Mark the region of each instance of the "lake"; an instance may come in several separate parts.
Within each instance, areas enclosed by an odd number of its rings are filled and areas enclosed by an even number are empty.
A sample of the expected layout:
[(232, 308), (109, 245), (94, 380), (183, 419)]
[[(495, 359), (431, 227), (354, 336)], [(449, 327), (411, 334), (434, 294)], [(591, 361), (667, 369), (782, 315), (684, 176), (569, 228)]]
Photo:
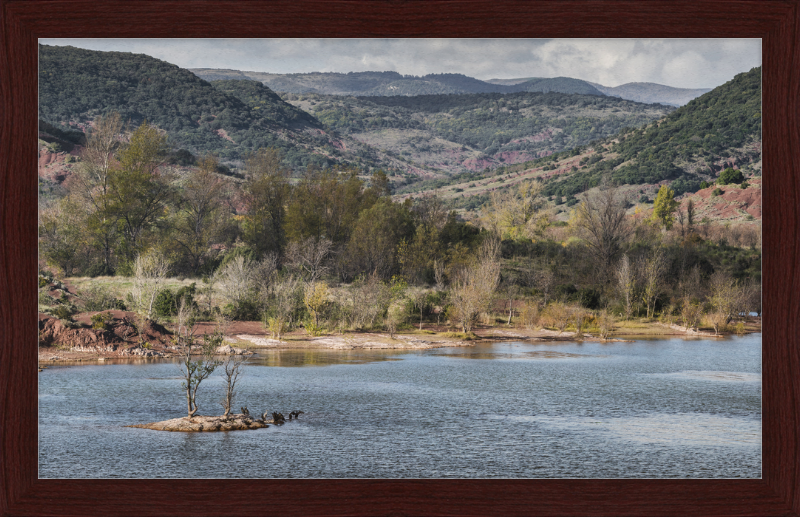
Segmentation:
[[(761, 478), (761, 334), (715, 340), (639, 339), (629, 343), (488, 343), (466, 348), (445, 348), (420, 351), (276, 351), (260, 353), (245, 370), (235, 407), (248, 406), (251, 412), (305, 410), (299, 420), (265, 429), (222, 433), (173, 433), (123, 427), (185, 416), (186, 405), (177, 364), (169, 361), (53, 366), (39, 373), (39, 477), (44, 478)], [(198, 391), (199, 414), (221, 414), (222, 381), (216, 373)]]

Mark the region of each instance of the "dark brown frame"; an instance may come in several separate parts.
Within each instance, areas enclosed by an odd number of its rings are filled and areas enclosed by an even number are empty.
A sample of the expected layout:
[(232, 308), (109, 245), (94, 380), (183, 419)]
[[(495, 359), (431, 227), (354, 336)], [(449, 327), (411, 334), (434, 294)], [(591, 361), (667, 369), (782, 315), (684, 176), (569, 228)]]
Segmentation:
[[(800, 219), (800, 52), (800, 0), (504, 1), (491, 0), (375, 1), (305, 0), (254, 1), (150, 0), (140, 1), (55, 0), (49, 1), (0, 0), (0, 91), (3, 95), (0, 134), (0, 216), (3, 226), (0, 251), (0, 515), (240, 515), (251, 512), (308, 515), (738, 515), (799, 515), (800, 359), (797, 330), (800, 286), (798, 227)], [(764, 289), (763, 374), (763, 480), (235, 480), (37, 480), (36, 266), (37, 260), (36, 112), (37, 108), (37, 37), (698, 37), (763, 37), (763, 163), (768, 178), (763, 187), (763, 285)]]

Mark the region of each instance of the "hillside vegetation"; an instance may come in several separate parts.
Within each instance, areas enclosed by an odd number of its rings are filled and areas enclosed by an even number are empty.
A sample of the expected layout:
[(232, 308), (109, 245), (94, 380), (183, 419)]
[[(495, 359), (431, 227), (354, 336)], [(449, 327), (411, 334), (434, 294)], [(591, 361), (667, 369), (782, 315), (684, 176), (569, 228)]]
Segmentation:
[(39, 99), (41, 119), (52, 126), (67, 123), (74, 128), (85, 128), (95, 116), (115, 111), (135, 127), (146, 121), (167, 132), (172, 147), (186, 149), (196, 154), (212, 152), (224, 160), (240, 160), (259, 147), (272, 147), (282, 150), (285, 164), (296, 169), (352, 162), (369, 166), (379, 165), (370, 161), (375, 152), (364, 151), (360, 157), (344, 151), (336, 137), (325, 132), (321, 123), (312, 116), (286, 103), (266, 87), (255, 81), (222, 81), (213, 86), (186, 70), (146, 55), (115, 52), (99, 52), (75, 48), (40, 45)]
[(760, 173), (761, 148), (761, 67), (739, 75), (730, 81), (695, 99), (664, 118), (639, 129), (627, 129), (612, 138), (594, 144), (594, 154), (583, 163), (581, 169), (572, 174), (555, 179), (546, 187), (549, 194), (571, 195), (598, 185), (604, 176), (609, 175), (615, 181), (622, 184), (652, 184), (669, 181), (678, 194), (697, 190), (702, 181), (713, 181), (725, 167), (739, 167), (750, 173)]
[(285, 100), (311, 113), (330, 130), (349, 135), (358, 140), (402, 157), (421, 168), (440, 174), (464, 173), (524, 161), (558, 152), (615, 134), (623, 127), (639, 126), (664, 116), (674, 108), (658, 105), (646, 105), (611, 97), (556, 93), (523, 92), (508, 94), (423, 95), (411, 97), (346, 97), (311, 94), (282, 94)]
[(677, 88), (653, 83), (630, 83), (614, 87), (609, 87), (579, 79), (565, 77), (547, 78), (537, 77), (513, 79), (493, 79), (485, 81), (458, 74), (431, 74), (423, 76), (403, 75), (393, 71), (377, 72), (357, 72), (341, 73), (323, 72), (283, 74), (225, 69), (196, 68), (189, 70), (207, 81), (222, 80), (258, 80), (276, 92), (300, 94), (312, 93), (345, 96), (406, 96), (481, 93), (550, 92), (604, 96), (608, 95), (638, 102), (667, 104), (679, 106), (710, 90)]

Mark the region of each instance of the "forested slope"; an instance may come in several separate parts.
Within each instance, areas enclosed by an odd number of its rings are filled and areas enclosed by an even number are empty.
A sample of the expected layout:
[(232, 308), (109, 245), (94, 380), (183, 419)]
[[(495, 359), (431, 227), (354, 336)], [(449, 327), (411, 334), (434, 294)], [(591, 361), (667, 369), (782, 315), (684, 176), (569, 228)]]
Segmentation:
[(598, 184), (606, 174), (619, 183), (636, 184), (655, 183), (669, 181), (678, 194), (698, 189), (701, 181), (712, 180), (726, 167), (736, 167), (761, 174), (761, 67), (736, 76), (730, 81), (695, 99), (664, 118), (639, 129), (625, 129), (613, 138), (594, 145), (596, 153), (578, 172), (557, 179), (548, 186), (548, 193), (573, 194)]
[(259, 147), (275, 147), (282, 150), (286, 164), (295, 168), (304, 168), (310, 164), (323, 165), (356, 160), (336, 147), (336, 138), (325, 133), (322, 125), (312, 116), (284, 102), (268, 88), (255, 81), (225, 81), (212, 85), (186, 70), (146, 55), (116, 52), (99, 52), (75, 48), (41, 45), (39, 82), (40, 102), (40, 117), (49, 124), (71, 123), (76, 127), (83, 127), (98, 115), (116, 111), (135, 127), (146, 120), (168, 133), (171, 146), (199, 153), (212, 152), (224, 159), (239, 160)]

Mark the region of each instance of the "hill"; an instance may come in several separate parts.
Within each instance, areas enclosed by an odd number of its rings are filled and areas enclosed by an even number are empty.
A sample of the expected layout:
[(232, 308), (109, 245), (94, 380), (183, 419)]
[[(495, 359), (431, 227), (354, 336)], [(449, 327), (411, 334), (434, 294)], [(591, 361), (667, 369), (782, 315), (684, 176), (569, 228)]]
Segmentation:
[[(641, 104), (610, 97), (553, 93), (519, 92), (508, 94), (497, 93), (405, 96), (348, 97), (313, 94), (281, 94), (286, 101), (312, 114), (329, 129), (408, 160), (420, 169), (430, 172), (416, 176), (449, 175), (470, 172), (531, 160), (612, 135), (625, 126), (637, 127), (662, 117), (674, 109), (666, 106)], [(409, 182), (419, 178), (408, 176), (404, 181)]]
[(621, 184), (653, 184), (669, 182), (677, 194), (698, 190), (701, 181), (713, 181), (725, 167), (741, 168), (749, 174), (760, 174), (761, 164), (761, 68), (737, 75), (734, 79), (693, 100), (664, 118), (639, 129), (625, 129), (612, 138), (594, 145), (594, 154), (581, 164), (581, 169), (567, 176), (554, 179), (547, 188), (549, 194), (571, 195), (598, 184), (605, 174)]
[(633, 82), (614, 87), (609, 87), (593, 83), (589, 83), (605, 95), (613, 96), (645, 103), (651, 103), (655, 102), (677, 106), (683, 106), (693, 99), (698, 97), (710, 91), (710, 88), (693, 89), (677, 88), (654, 83), (644, 82)]
[[(398, 191), (399, 199), (414, 195), (436, 193), (457, 208), (476, 209), (485, 203), (492, 192), (505, 190), (522, 181), (538, 179), (544, 182), (544, 193), (557, 205), (568, 206), (578, 202), (575, 196), (598, 185), (605, 176), (622, 185), (632, 202), (651, 203), (660, 185), (667, 184), (681, 197), (694, 199), (701, 218), (707, 216), (713, 220), (748, 220), (749, 215), (760, 221), (761, 131), (761, 68), (754, 68), (653, 122), (638, 129), (624, 128), (613, 136), (522, 163), (458, 174), (448, 178), (432, 179), (416, 183)], [(742, 170), (752, 186), (742, 191), (738, 185), (722, 187), (723, 193), (719, 198), (711, 195), (716, 186), (701, 189), (701, 182), (713, 183), (726, 166)]]
[(261, 82), (276, 92), (349, 96), (403, 96), (480, 93), (551, 92), (605, 96), (609, 95), (638, 102), (666, 104), (680, 106), (709, 89), (681, 89), (653, 83), (631, 83), (615, 87), (608, 87), (582, 80), (567, 77), (543, 78), (492, 79), (484, 81), (461, 74), (431, 74), (424, 76), (402, 75), (396, 72), (305, 73), (291, 74), (282, 74), (224, 69), (193, 68), (189, 70), (201, 78), (209, 81), (220, 80), (253, 80)]
[(213, 152), (230, 161), (240, 160), (259, 147), (276, 147), (282, 150), (286, 165), (298, 169), (311, 165), (324, 166), (337, 163), (356, 164), (372, 167), (387, 164), (379, 160), (374, 151), (354, 142), (352, 150), (335, 135), (329, 134), (320, 122), (307, 113), (285, 102), (267, 87), (256, 81), (221, 81), (213, 85), (184, 69), (146, 55), (116, 52), (100, 52), (68, 47), (40, 45), (39, 97), (40, 101), (40, 117), (45, 124), (84, 130), (96, 116), (116, 110), (135, 127), (145, 120), (167, 132), (171, 146), (197, 153)]

